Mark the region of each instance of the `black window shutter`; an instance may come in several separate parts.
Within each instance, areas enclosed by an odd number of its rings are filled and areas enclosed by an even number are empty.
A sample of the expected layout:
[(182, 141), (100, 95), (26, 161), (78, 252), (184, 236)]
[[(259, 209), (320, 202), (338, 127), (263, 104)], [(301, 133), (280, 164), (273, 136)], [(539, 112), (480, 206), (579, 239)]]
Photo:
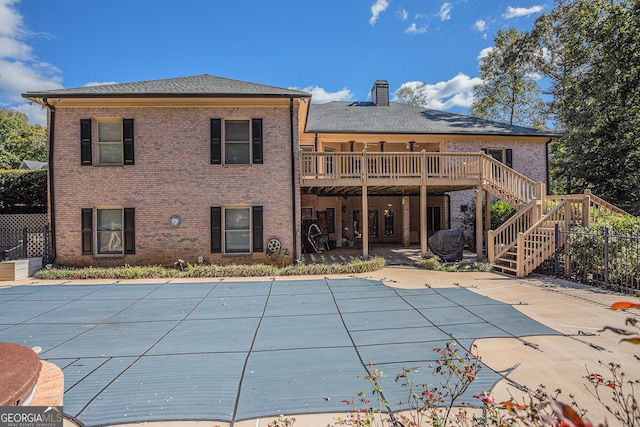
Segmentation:
[(221, 143), (222, 133), (221, 129), (222, 121), (221, 119), (210, 119), (210, 164), (221, 164)]
[(82, 254), (92, 254), (92, 250), (93, 244), (92, 240), (93, 234), (93, 227), (92, 223), (93, 215), (93, 210), (90, 208), (83, 208), (82, 211), (81, 221), (82, 235)]
[(135, 254), (135, 208), (124, 208), (124, 254)]
[(124, 165), (134, 165), (134, 119), (123, 119), (123, 143)]
[(92, 119), (81, 119), (80, 122), (81, 148), (81, 165), (92, 165)]
[(222, 253), (222, 226), (221, 207), (211, 207), (211, 253)]
[(512, 149), (506, 149), (505, 152), (505, 163), (508, 167), (512, 168)]
[(252, 119), (252, 136), (253, 158), (253, 164), (263, 164), (263, 126), (262, 119)]
[(252, 218), (253, 228), (252, 232), (253, 248), (253, 252), (264, 252), (263, 239), (264, 241), (263, 234), (263, 206), (253, 206)]

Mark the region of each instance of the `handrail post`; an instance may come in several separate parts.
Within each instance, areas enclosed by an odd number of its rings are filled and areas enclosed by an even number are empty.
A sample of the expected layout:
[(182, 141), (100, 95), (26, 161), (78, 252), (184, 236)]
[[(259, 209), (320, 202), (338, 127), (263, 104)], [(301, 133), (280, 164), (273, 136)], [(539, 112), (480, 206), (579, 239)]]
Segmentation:
[(539, 218), (543, 218), (541, 217), (544, 216), (546, 209), (546, 188), (544, 183), (542, 182), (537, 182), (536, 185), (536, 198), (540, 203), (540, 207)]
[(560, 235), (559, 224), (556, 222), (554, 226), (554, 258), (553, 273), (557, 275), (559, 268), (559, 261), (560, 239)]
[(495, 261), (495, 231), (490, 229), (487, 233), (487, 248), (488, 262), (492, 265)]
[(362, 180), (363, 184), (367, 184), (368, 182), (368, 175), (369, 167), (366, 149), (362, 149), (362, 157), (363, 155), (362, 162), (363, 162), (362, 169), (363, 169), (362, 174)]
[(525, 278), (524, 257), (524, 253), (525, 249), (524, 244), (524, 232), (520, 232), (518, 235), (517, 240), (516, 263), (516, 278)]
[(590, 225), (590, 212), (591, 198), (591, 194), (592, 194), (590, 189), (585, 189), (584, 192), (582, 207), (582, 224), (584, 228), (588, 228)]
[(428, 172), (427, 158), (426, 151), (424, 148), (422, 151), (421, 149), (422, 165), (422, 171), (421, 178), (422, 184), (426, 184), (427, 180)]

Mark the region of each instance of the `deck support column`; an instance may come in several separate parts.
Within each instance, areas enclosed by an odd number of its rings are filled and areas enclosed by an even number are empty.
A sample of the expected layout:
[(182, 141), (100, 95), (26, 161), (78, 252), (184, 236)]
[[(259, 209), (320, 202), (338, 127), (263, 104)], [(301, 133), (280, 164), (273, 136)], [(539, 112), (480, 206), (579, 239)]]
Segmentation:
[(362, 188), (362, 211), (361, 215), (362, 225), (362, 242), (363, 258), (366, 259), (369, 257), (368, 251), (369, 243), (369, 227), (368, 208), (368, 204), (367, 185), (363, 183)]
[[(491, 230), (491, 201), (490, 194), (488, 190), (484, 190), (484, 201), (485, 205), (484, 216), (484, 221), (485, 229), (488, 236), (488, 231)], [(488, 247), (488, 238), (489, 237), (485, 236), (484, 247)]]
[(410, 197), (406, 196), (402, 196), (401, 202), (402, 216), (402, 247), (409, 247), (411, 242), (410, 225)]
[(482, 262), (483, 258), (483, 217), (482, 200), (483, 190), (481, 185), (476, 188), (476, 246), (477, 260)]
[(427, 190), (427, 186), (423, 184), (420, 188), (420, 238), (421, 256), (425, 257), (427, 253)]

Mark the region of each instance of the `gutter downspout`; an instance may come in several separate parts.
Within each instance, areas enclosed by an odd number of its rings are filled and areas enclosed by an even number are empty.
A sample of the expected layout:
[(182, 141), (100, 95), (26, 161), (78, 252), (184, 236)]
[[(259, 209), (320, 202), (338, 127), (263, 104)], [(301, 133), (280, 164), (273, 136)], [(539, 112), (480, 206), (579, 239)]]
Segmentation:
[(54, 180), (54, 168), (53, 151), (55, 136), (55, 116), (56, 112), (55, 107), (48, 103), (48, 98), (43, 98), (43, 103), (50, 111), (49, 136), (48, 165), (49, 193), (50, 224), (51, 238), (51, 245), (50, 260), (48, 260), (51, 264), (55, 259), (57, 254), (56, 247), (56, 228), (55, 203)]
[(290, 97), (290, 132), (291, 154), (291, 174), (292, 196), (292, 221), (293, 243), (292, 256), (295, 264), (298, 260), (297, 218), (296, 213), (297, 213), (296, 204), (296, 185), (295, 156), (296, 156), (294, 144), (294, 99)]

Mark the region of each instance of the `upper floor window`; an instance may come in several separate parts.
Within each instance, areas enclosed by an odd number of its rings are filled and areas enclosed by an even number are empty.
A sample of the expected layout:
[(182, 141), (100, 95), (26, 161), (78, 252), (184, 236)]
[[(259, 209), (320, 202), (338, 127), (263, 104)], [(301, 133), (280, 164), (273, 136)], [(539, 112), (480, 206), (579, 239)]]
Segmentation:
[(224, 120), (224, 160), (225, 164), (250, 164), (250, 120)]
[(262, 119), (217, 119), (211, 119), (210, 131), (211, 147), (211, 155), (210, 164), (216, 164), (239, 165), (263, 164), (263, 138)]
[(482, 151), (486, 154), (492, 157), (496, 160), (504, 164), (509, 167), (512, 167), (512, 149), (494, 148), (482, 148)]
[(97, 126), (98, 130), (97, 135), (97, 163), (100, 165), (123, 165), (123, 149), (122, 126), (122, 120), (97, 120)]
[(80, 119), (81, 164), (89, 166), (93, 165), (100, 166), (109, 166), (130, 165), (134, 164), (134, 119), (125, 119), (113, 118), (111, 119)]

